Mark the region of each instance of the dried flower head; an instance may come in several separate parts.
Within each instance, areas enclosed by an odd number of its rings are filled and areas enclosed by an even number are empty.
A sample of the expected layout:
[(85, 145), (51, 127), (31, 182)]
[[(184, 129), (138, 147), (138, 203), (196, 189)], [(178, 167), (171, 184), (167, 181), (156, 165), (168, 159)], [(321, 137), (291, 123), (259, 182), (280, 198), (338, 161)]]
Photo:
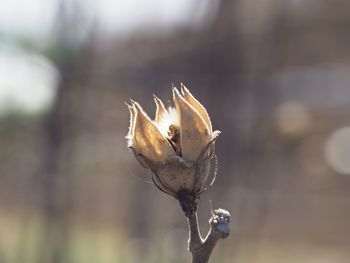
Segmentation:
[(126, 136), (128, 143), (128, 147), (133, 150), (136, 158), (144, 168), (150, 169), (153, 173), (153, 180), (155, 184), (160, 190), (177, 198), (184, 192), (189, 193), (196, 199), (205, 188), (209, 173), (210, 167), (210, 160), (214, 154), (214, 143), (220, 131), (213, 132), (211, 122), (208, 114), (205, 108), (199, 103), (185, 86), (181, 83), (181, 94), (175, 86), (173, 89), (173, 97), (174, 107), (171, 106), (166, 108), (160, 99), (154, 96), (156, 107), (155, 119), (151, 120), (138, 103), (132, 100), (130, 105), (128, 105), (130, 112), (130, 123), (128, 135)]

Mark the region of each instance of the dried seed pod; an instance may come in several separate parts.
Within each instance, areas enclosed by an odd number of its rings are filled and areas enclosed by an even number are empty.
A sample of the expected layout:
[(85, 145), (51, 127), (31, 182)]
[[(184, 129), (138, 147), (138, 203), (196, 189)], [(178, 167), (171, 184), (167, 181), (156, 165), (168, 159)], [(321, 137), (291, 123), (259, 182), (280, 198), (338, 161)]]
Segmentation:
[(204, 189), (207, 182), (210, 169), (210, 161), (214, 154), (214, 146), (216, 138), (220, 132), (212, 130), (212, 125), (208, 114), (205, 108), (200, 104), (183, 84), (181, 84), (181, 93), (175, 88), (173, 88), (173, 95), (174, 107), (170, 107), (166, 109), (162, 101), (154, 95), (155, 104), (157, 108), (154, 122), (150, 119), (137, 102), (131, 100), (131, 105), (128, 105), (130, 112), (130, 123), (128, 135), (126, 136), (129, 148), (134, 152), (136, 158), (144, 168), (150, 169), (153, 174), (153, 181), (160, 190), (179, 199), (186, 195), (195, 200)]

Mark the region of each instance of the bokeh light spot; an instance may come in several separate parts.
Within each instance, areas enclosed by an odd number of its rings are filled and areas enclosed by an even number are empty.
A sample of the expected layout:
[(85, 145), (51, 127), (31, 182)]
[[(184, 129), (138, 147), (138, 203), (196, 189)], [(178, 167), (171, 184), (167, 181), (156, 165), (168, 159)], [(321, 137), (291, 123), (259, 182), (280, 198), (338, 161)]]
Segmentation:
[(37, 54), (28, 53), (18, 49), (5, 48), (0, 45), (0, 115), (5, 114), (10, 111), (18, 111), (26, 113), (39, 113), (49, 108), (52, 104), (56, 94), (56, 89), (58, 81), (58, 73), (54, 65), (45, 57)]
[(337, 173), (344, 174), (350, 174), (350, 125), (337, 130), (331, 134), (326, 143), (325, 148), (325, 153), (326, 159), (331, 168), (335, 170)]
[(276, 113), (276, 123), (278, 131), (283, 135), (293, 137), (298, 137), (305, 134), (309, 127), (311, 119), (310, 115), (307, 109), (302, 105), (298, 103), (294, 102), (287, 102), (278, 106)]

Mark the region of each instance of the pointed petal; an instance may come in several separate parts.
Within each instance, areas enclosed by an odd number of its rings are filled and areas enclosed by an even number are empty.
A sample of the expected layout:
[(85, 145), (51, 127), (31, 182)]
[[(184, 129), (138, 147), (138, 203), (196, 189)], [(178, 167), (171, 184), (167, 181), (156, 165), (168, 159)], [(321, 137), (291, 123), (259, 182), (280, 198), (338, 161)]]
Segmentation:
[(192, 161), (196, 161), (202, 151), (210, 141), (211, 137), (208, 126), (195, 108), (190, 105), (180, 94), (176, 88), (173, 88), (173, 97), (175, 106), (177, 111), (180, 116), (180, 123), (181, 149), (182, 157), (186, 160)]
[(132, 140), (134, 132), (135, 121), (135, 117), (136, 113), (134, 107), (126, 103), (125, 103), (127, 106), (129, 110), (130, 116), (129, 127), (127, 136), (126, 136), (128, 147), (132, 146)]
[(133, 107), (136, 113), (135, 117), (135, 121), (133, 135), (133, 146), (137, 153), (141, 153), (145, 157), (150, 160), (154, 162), (164, 162), (170, 155), (175, 154), (171, 146), (167, 140), (160, 132), (154, 122), (153, 123), (137, 102), (132, 101)]
[(209, 129), (210, 132), (212, 132), (212, 125), (208, 114), (206, 110), (202, 104), (196, 99), (195, 98), (185, 86), (185, 85), (181, 83), (181, 91), (185, 99), (191, 106), (197, 110), (197, 111), (201, 116), (207, 125)]
[(166, 112), (167, 112), (163, 103), (158, 97), (154, 95), (154, 99), (156, 106), (156, 112), (155, 119), (156, 123), (159, 123)]

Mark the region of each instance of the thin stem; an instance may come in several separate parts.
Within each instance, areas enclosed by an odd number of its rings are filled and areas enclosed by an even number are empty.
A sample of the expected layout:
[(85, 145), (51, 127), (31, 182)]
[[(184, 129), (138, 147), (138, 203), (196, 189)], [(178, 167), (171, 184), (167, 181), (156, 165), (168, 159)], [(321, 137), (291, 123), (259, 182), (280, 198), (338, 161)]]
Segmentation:
[(189, 233), (189, 249), (193, 255), (193, 252), (194, 254), (196, 250), (200, 249), (204, 242), (201, 236), (199, 227), (198, 220), (197, 212), (195, 212), (189, 219), (188, 217)]

